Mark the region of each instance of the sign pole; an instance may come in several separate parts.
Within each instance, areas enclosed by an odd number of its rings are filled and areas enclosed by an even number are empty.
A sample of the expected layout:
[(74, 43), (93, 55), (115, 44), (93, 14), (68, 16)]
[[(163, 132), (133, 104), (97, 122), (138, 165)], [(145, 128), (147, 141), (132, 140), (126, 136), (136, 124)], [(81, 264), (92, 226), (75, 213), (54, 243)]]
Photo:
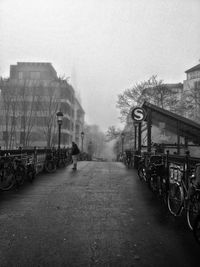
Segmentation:
[(134, 149), (136, 152), (137, 148), (137, 125), (138, 124), (134, 123), (134, 130), (135, 134), (134, 139)]
[(151, 152), (151, 135), (152, 121), (151, 111), (148, 112), (147, 121), (147, 150), (150, 154)]
[(142, 136), (141, 129), (141, 121), (138, 126), (138, 151), (140, 155), (141, 153), (141, 141), (142, 137), (141, 134)]
[[(141, 128), (141, 124), (144, 119), (145, 121), (146, 116), (146, 112), (143, 108), (139, 107), (135, 107), (132, 111), (131, 113), (133, 121), (134, 121), (135, 131), (135, 138), (134, 147), (136, 152), (138, 149), (139, 154), (141, 154), (141, 134), (142, 136)], [(138, 132), (138, 136), (137, 138), (137, 134)], [(138, 142), (137, 140), (138, 138)], [(137, 146), (138, 144), (138, 148)]]

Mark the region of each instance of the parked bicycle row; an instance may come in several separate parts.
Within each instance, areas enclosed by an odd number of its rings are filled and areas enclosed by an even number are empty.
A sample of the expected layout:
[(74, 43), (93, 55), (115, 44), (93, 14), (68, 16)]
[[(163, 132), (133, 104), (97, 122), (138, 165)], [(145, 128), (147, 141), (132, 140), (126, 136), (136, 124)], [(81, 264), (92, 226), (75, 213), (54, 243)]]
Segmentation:
[(200, 243), (200, 166), (199, 159), (191, 158), (188, 153), (184, 156), (171, 155), (167, 154), (153, 155), (147, 153), (142, 156), (138, 156), (138, 160), (139, 158), (137, 169), (139, 178), (146, 183), (152, 192), (159, 197), (159, 199), (165, 203), (170, 213), (174, 216), (180, 216), (186, 213), (187, 222), (189, 227), (195, 235), (196, 240)]
[(30, 183), (35, 179), (36, 175), (43, 171), (49, 172), (47, 173), (55, 172), (57, 168), (64, 167), (71, 163), (71, 154), (69, 148), (55, 149), (54, 148), (50, 149), (33, 149), (25, 150), (21, 149), (15, 150), (0, 150), (0, 190), (7, 191), (14, 187), (20, 187), (27, 179)]

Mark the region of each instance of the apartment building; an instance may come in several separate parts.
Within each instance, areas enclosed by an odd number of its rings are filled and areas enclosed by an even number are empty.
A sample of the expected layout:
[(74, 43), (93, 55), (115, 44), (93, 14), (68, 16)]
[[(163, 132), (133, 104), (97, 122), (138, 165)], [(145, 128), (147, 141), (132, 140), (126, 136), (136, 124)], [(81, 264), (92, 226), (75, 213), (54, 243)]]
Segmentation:
[(82, 143), (81, 136), (81, 132), (83, 131), (84, 119), (84, 115), (85, 113), (80, 103), (77, 98), (75, 98), (74, 107), (74, 125), (75, 129), (73, 137), (73, 139), (81, 148), (81, 141)]
[(184, 101), (188, 100), (187, 101), (192, 107), (191, 111), (187, 111), (185, 115), (190, 118), (198, 122), (200, 122), (200, 77), (200, 64), (199, 64), (185, 71), (186, 75), (186, 81), (185, 79), (183, 85), (183, 89), (184, 95), (183, 93), (184, 99)]
[(1, 85), (1, 96), (0, 100), (1, 124), (2, 131), (0, 137), (0, 144), (4, 147), (9, 148), (21, 146), (26, 147), (33, 147), (31, 146), (43, 147), (56, 146), (58, 141), (58, 129), (56, 113), (59, 111), (63, 111), (63, 121), (61, 131), (61, 146), (69, 146), (74, 136), (80, 134), (76, 132), (76, 121), (81, 118), (80, 123), (80, 128), (83, 128), (84, 120), (84, 111), (80, 104), (79, 112), (76, 112), (76, 98), (74, 88), (66, 81), (68, 80), (58, 78), (56, 71), (51, 63), (29, 62), (19, 62), (15, 65), (10, 65), (10, 78)]
[(184, 90), (186, 90), (188, 88), (192, 88), (190, 87), (198, 88), (199, 90), (200, 86), (200, 64), (197, 65), (185, 71), (186, 75), (186, 80), (184, 82)]

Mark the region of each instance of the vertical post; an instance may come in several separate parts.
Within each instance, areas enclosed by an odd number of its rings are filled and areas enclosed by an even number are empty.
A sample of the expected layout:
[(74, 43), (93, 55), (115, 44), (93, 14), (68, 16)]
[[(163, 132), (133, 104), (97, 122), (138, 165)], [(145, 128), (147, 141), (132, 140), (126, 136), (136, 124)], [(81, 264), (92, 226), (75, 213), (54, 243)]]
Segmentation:
[(58, 151), (60, 151), (61, 136), (61, 127), (63, 118), (63, 114), (60, 110), (56, 115), (57, 115), (58, 130)]
[(125, 136), (123, 132), (122, 131), (121, 137), (122, 151), (122, 156), (124, 152), (124, 140)]
[(141, 154), (141, 122), (139, 122), (138, 127), (138, 150), (140, 156)]
[(185, 143), (184, 146), (185, 144), (185, 150), (188, 150), (188, 137), (186, 135), (184, 139)]
[(179, 123), (177, 120), (177, 153), (179, 156), (180, 152), (180, 132), (179, 127)]
[(81, 135), (81, 151), (83, 154), (83, 142), (84, 136), (84, 132), (82, 130)]
[(186, 151), (185, 162), (184, 166), (185, 176), (185, 182), (188, 189), (189, 186), (189, 177), (190, 169), (190, 165), (189, 161), (190, 153), (189, 151)]
[(167, 182), (168, 180), (169, 182), (166, 183), (167, 189), (168, 191), (169, 187), (170, 177), (169, 174), (170, 176), (169, 165), (169, 150), (166, 151), (167, 155), (166, 153), (165, 167), (165, 173), (167, 178)]
[(134, 139), (134, 149), (136, 153), (137, 150), (137, 125), (138, 124), (134, 123), (134, 130), (135, 134)]
[(147, 116), (147, 150), (150, 154), (151, 152), (151, 136), (152, 120), (152, 112), (153, 111), (149, 110)]
[(83, 137), (80, 139), (82, 140), (81, 145), (81, 150), (83, 153)]
[(60, 148), (61, 136), (61, 125), (59, 122), (58, 127), (58, 149), (60, 152)]

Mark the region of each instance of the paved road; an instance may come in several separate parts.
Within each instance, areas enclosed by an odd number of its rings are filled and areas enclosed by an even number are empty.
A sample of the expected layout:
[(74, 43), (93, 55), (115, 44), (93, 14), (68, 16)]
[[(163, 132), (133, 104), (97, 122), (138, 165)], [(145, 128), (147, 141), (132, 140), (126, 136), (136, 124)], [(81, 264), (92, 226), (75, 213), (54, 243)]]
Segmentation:
[(58, 171), (54, 174), (44, 174), (37, 177), (33, 185), (27, 184), (17, 192), (2, 192), (0, 196), (0, 221), (1, 225), (0, 232), (0, 266), (10, 267), (37, 266), (104, 266), (169, 267), (193, 267), (200, 266), (199, 254), (200, 248), (195, 242), (191, 233), (188, 229), (184, 218), (174, 218), (168, 212), (166, 207), (156, 199), (144, 184), (140, 182), (134, 170), (128, 170), (122, 163), (108, 162), (79, 162), (79, 168), (77, 172), (73, 172), (70, 167)]

